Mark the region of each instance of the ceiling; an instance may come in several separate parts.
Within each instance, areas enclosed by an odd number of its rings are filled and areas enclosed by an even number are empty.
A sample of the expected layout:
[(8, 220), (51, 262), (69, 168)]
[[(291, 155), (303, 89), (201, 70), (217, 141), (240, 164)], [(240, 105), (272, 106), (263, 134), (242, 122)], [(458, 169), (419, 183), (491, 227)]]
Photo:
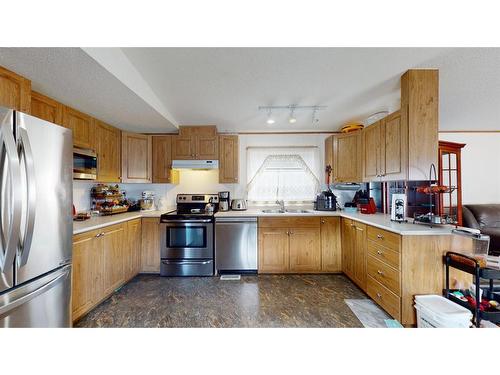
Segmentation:
[[(392, 111), (399, 108), (399, 77), (409, 68), (436, 68), (440, 70), (440, 130), (497, 130), (500, 116), (500, 76), (498, 72), (500, 49), (460, 48), (73, 48), (0, 48), (0, 64), (32, 79), (34, 89), (112, 124), (127, 130), (147, 132), (170, 132), (180, 124), (215, 124), (222, 132), (293, 131), (313, 131), (338, 130), (346, 121), (366, 119), (372, 113), (382, 110)], [(266, 123), (266, 113), (258, 110), (259, 105), (327, 105), (327, 110), (318, 112), (319, 122), (312, 124), (312, 112), (296, 112), (298, 121), (294, 124), (287, 123), (288, 112), (275, 113), (276, 122), (273, 126)]]
[(129, 131), (159, 131), (170, 132), (176, 130), (175, 126), (151, 105), (97, 62), (80, 48), (0, 48), (0, 65), (30, 79), (32, 83), (32, 89), (38, 91), (63, 103), (108, 123)]

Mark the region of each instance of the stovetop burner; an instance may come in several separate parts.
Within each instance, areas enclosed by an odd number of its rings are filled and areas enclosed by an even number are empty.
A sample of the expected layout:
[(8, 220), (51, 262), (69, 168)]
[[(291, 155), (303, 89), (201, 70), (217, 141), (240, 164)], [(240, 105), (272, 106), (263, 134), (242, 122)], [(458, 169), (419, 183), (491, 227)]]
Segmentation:
[[(176, 199), (177, 205), (177, 210), (161, 215), (161, 222), (176, 220), (187, 220), (191, 221), (196, 220), (209, 220), (213, 221), (214, 213), (218, 211), (218, 195), (214, 194), (178, 194)], [(206, 208), (207, 204), (212, 205), (214, 211), (207, 211)]]

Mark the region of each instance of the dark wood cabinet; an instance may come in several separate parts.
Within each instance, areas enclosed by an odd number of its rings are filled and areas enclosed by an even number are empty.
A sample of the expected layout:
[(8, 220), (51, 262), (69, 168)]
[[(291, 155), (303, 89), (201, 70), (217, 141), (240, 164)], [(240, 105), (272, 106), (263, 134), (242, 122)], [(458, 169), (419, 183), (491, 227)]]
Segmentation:
[(441, 194), (439, 198), (439, 215), (443, 216), (456, 223), (462, 226), (462, 198), (461, 175), (461, 149), (467, 144), (444, 141), (439, 141), (439, 162), (438, 173), (439, 185), (444, 185), (450, 187), (450, 191), (446, 193)]

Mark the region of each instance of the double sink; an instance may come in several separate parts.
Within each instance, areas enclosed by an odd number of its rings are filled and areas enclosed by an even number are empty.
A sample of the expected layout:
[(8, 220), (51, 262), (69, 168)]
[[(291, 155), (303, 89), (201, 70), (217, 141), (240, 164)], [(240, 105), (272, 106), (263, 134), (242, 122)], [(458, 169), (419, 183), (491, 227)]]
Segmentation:
[(305, 214), (314, 212), (312, 210), (294, 209), (283, 209), (285, 210), (279, 209), (265, 209), (261, 211), (264, 213), (276, 214), (279, 213), (285, 214), (284, 213), (298, 214), (302, 213)]

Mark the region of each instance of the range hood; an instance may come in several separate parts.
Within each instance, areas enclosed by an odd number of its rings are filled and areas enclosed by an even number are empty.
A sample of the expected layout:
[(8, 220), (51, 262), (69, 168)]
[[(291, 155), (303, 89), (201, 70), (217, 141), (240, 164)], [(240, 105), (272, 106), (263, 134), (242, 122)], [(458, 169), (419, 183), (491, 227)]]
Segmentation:
[(218, 160), (172, 160), (172, 169), (186, 169), (207, 170), (218, 169), (219, 165)]

